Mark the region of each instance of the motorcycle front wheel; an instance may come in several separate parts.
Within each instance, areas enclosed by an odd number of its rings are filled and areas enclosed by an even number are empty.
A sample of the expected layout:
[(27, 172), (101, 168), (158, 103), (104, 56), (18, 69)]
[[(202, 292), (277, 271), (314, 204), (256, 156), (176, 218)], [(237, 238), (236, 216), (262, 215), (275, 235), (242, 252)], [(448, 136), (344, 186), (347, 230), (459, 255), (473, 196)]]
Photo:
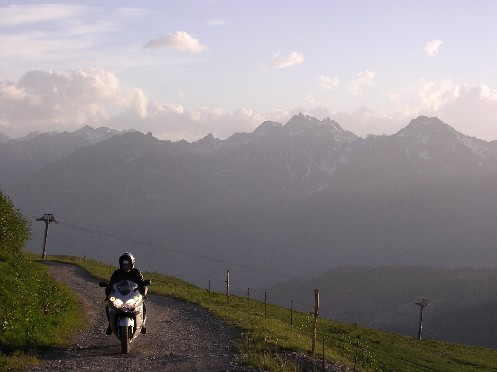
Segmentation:
[(121, 347), (122, 353), (126, 354), (129, 353), (130, 349), (130, 340), (128, 334), (128, 327), (124, 326), (120, 326), (122, 327), (119, 327), (119, 332), (121, 344)]

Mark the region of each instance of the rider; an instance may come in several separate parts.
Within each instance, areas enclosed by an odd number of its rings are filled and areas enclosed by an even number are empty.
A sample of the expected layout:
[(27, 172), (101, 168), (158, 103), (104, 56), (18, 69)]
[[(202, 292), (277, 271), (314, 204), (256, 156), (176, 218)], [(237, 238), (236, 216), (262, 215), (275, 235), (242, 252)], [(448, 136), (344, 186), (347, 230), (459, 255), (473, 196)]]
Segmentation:
[[(144, 278), (140, 270), (134, 267), (135, 265), (135, 259), (133, 255), (128, 252), (123, 252), (119, 258), (119, 269), (116, 269), (111, 276), (107, 288), (105, 289), (106, 299), (108, 298), (112, 290), (113, 285), (123, 280), (128, 280), (137, 284), (138, 284), (140, 293), (145, 297), (147, 293), (147, 287), (143, 285)], [(109, 322), (106, 332), (107, 336), (113, 333)], [(143, 310), (144, 322), (146, 318), (146, 313), (145, 302), (143, 305)], [(106, 308), (107, 320), (109, 321), (109, 315), (108, 305)], [(141, 333), (146, 334), (146, 329), (144, 325), (142, 327)]]

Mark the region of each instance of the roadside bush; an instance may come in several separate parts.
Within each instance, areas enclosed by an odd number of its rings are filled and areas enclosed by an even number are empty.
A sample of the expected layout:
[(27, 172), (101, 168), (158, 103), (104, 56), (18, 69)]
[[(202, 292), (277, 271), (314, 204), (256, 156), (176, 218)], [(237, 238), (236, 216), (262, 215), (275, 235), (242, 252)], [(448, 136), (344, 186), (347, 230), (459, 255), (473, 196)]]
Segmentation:
[(0, 192), (0, 284), (0, 355), (0, 370), (10, 369), (14, 365), (16, 366), (33, 363), (33, 351), (45, 346), (61, 344), (67, 341), (71, 333), (82, 324), (77, 309), (77, 301), (73, 293), (68, 289), (53, 280), (47, 273), (47, 269), (44, 265), (26, 259), (23, 250), (29, 236), (29, 224), (15, 208), (9, 198)]
[(18, 210), (15, 209), (9, 198), (0, 191), (0, 259), (9, 259), (14, 258), (18, 259), (21, 254), (23, 248), (29, 237), (29, 225)]

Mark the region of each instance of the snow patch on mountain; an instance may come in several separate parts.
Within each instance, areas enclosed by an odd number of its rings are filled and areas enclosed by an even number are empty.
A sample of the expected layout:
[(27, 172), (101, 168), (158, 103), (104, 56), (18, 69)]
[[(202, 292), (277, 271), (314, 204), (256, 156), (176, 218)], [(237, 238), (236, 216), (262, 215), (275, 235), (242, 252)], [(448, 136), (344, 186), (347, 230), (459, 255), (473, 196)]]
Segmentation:
[(474, 154), (481, 158), (486, 159), (490, 156), (490, 151), (488, 143), (484, 141), (473, 138), (459, 134), (458, 136), (458, 140), (464, 145), (470, 149)]

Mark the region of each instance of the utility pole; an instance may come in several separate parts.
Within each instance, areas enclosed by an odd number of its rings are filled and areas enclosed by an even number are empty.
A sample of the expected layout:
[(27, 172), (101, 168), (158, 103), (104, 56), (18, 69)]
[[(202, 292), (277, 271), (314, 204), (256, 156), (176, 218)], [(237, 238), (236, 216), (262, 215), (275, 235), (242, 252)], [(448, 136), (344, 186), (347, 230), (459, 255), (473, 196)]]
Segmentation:
[(43, 249), (41, 257), (44, 261), (46, 254), (46, 248), (48, 233), (49, 224), (53, 222), (58, 223), (55, 219), (53, 215), (54, 214), (44, 214), (44, 216), (36, 219), (36, 221), (41, 221), (45, 222), (45, 229), (44, 238)]
[(230, 301), (230, 272), (231, 271), (227, 270), (226, 283), (226, 292), (227, 302), (229, 305)]
[(429, 303), (427, 300), (423, 299), (422, 300), (415, 303), (416, 305), (420, 306), (420, 315), (418, 333), (418, 340), (421, 340), (422, 338), (422, 327), (423, 313), (424, 307), (425, 307), (429, 305)]

